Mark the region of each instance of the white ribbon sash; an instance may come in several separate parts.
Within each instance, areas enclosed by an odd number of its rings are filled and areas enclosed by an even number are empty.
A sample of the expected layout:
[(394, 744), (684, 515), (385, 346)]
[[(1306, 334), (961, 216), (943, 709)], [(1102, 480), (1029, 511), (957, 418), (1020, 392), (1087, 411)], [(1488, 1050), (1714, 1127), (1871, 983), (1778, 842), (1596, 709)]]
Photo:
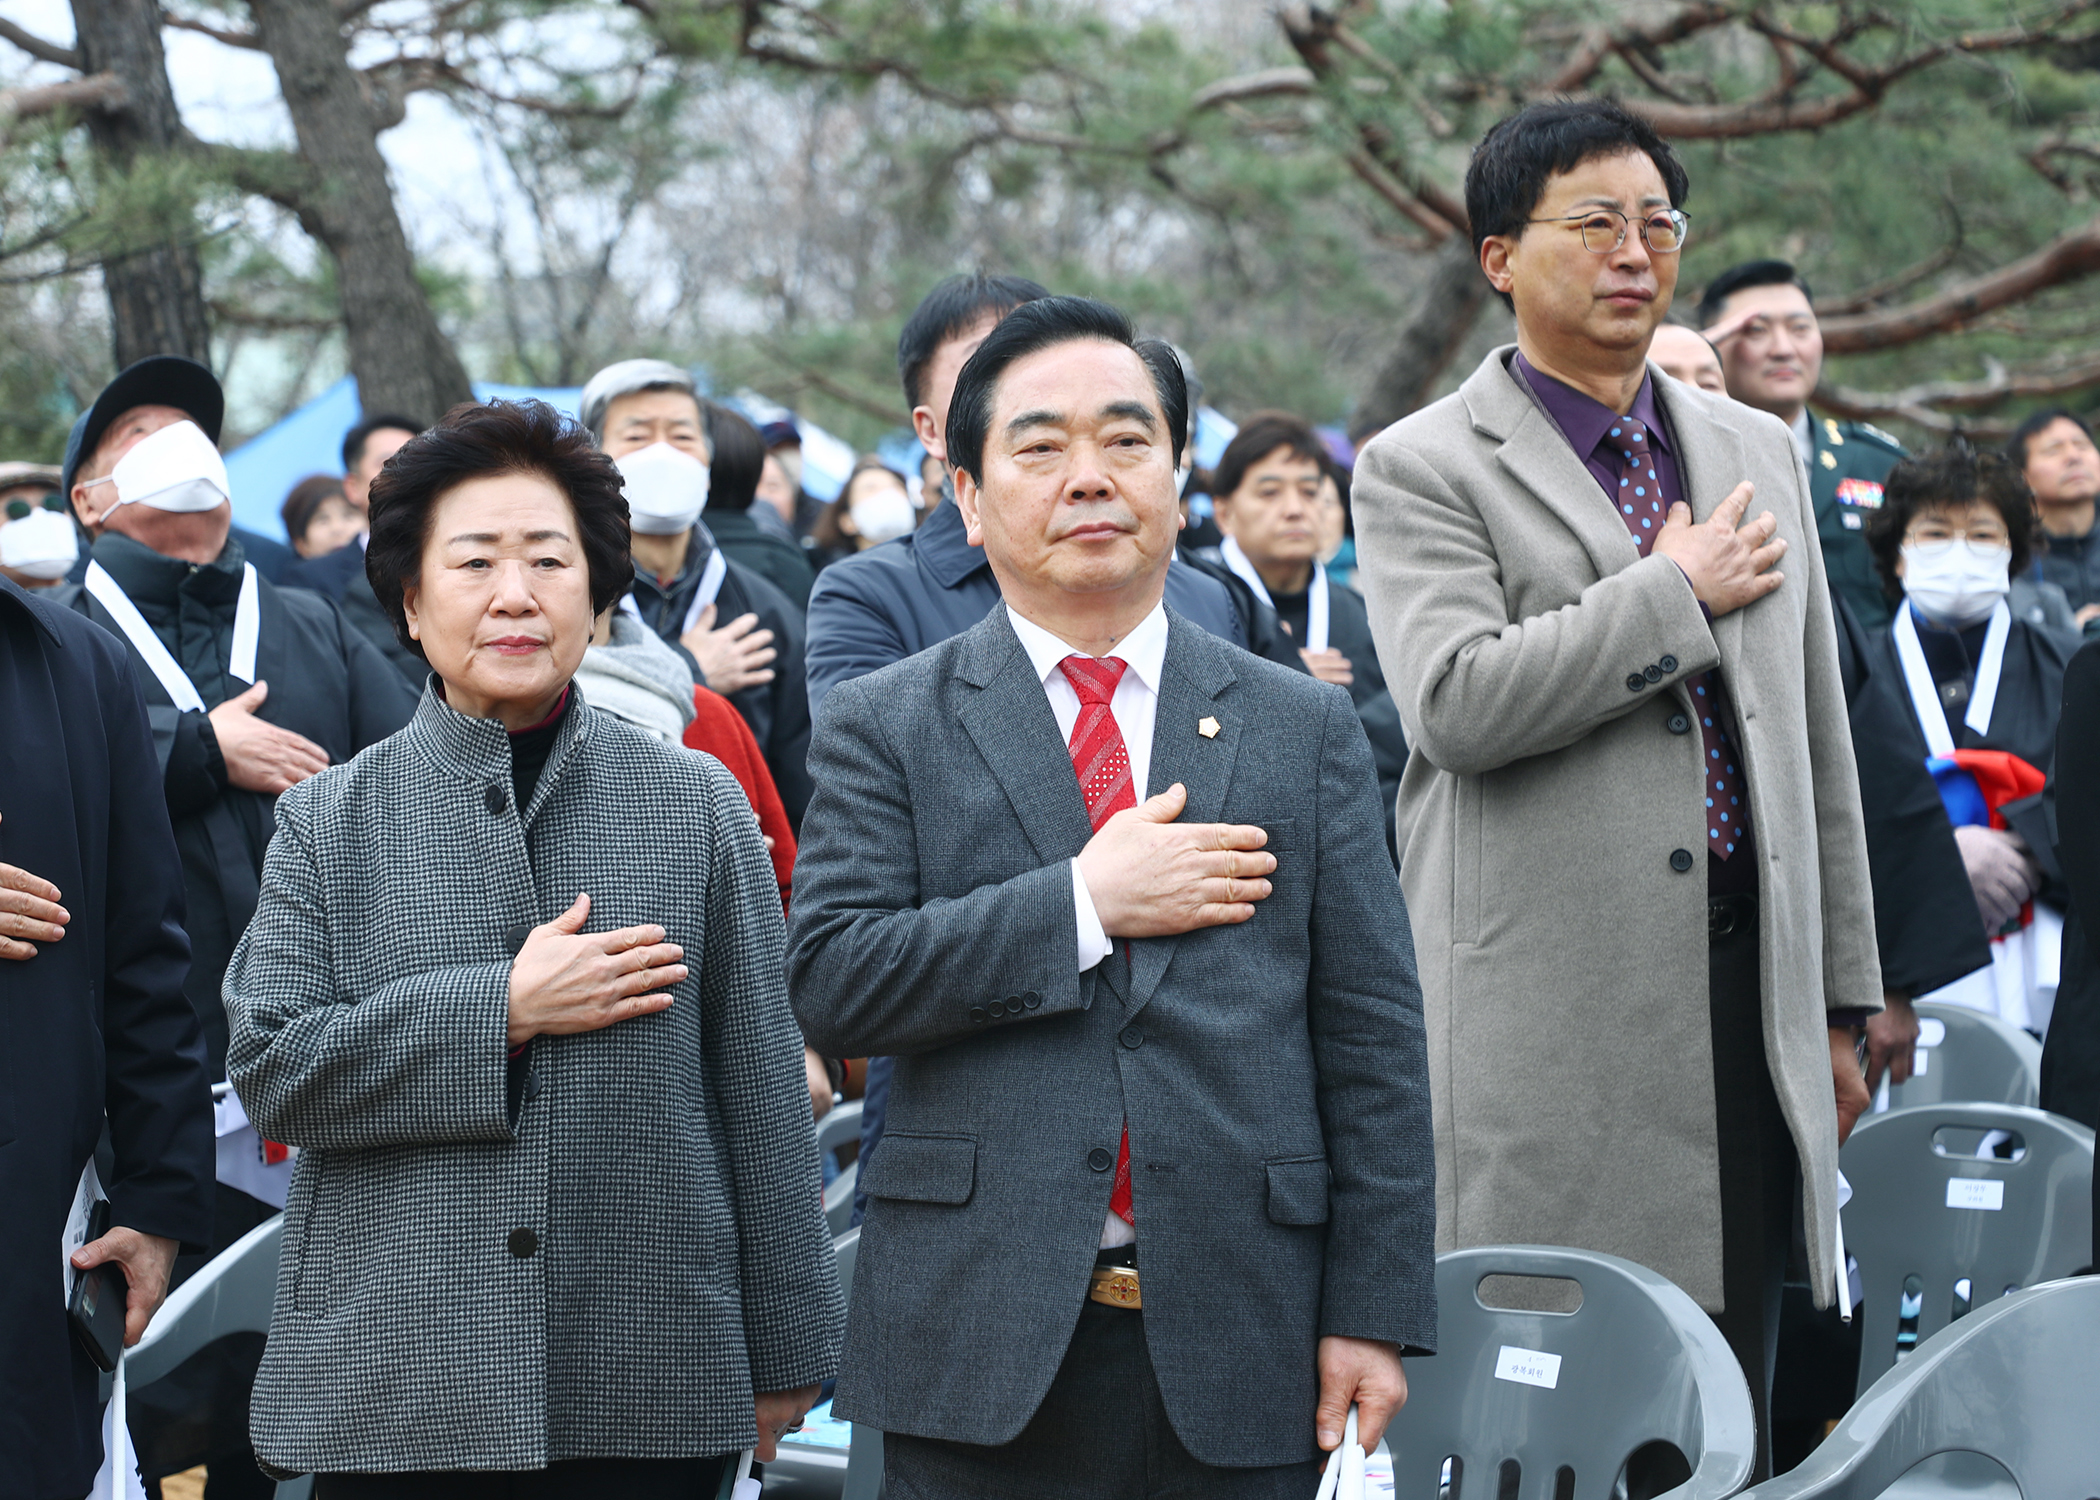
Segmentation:
[[(1303, 644), (1307, 650), (1322, 651), (1328, 649), (1329, 638), (1330, 606), (1327, 576), (1323, 565), (1315, 559), (1308, 594), (1307, 639)], [(1220, 545), (1221, 556), (1230, 570), (1248, 584), (1262, 603), (1274, 609), (1274, 601), (1259, 573), (1235, 539), (1228, 534)]]
[[(179, 711), (208, 712), (202, 696), (112, 575), (98, 562), (90, 562), (84, 580), (87, 591), (108, 611)], [(245, 563), (236, 609), (228, 671), (231, 676), (252, 684), (255, 679), (255, 664), (259, 634), (259, 592), (256, 568)]]
[[(1932, 756), (1951, 759), (1955, 748), (1936, 685), (1924, 656), (1911, 608), (1907, 603), (1897, 614), (1893, 626), (1893, 636), (1911, 702)], [(1992, 611), (1964, 723), (1979, 735), (1988, 734), (1999, 686), (2010, 623), (2010, 609), (2002, 599)]]
[[(711, 552), (703, 570), (695, 596), (686, 613), (680, 632), (681, 637), (694, 629), (702, 612), (716, 600), (726, 576), (726, 560), (720, 547), (716, 545)], [(639, 621), (643, 619), (633, 596), (630, 592), (621, 600), (618, 608)]]

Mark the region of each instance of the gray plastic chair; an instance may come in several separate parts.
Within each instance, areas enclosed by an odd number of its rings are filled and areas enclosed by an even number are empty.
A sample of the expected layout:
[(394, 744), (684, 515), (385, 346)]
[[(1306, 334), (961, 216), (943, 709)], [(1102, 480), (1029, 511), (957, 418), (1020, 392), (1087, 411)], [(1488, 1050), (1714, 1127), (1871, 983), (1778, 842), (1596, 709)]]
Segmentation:
[(850, 1227), (857, 1179), (858, 1161), (846, 1166), (836, 1178), (823, 1191), (822, 1202), (829, 1232), (836, 1238), (846, 1233)]
[(821, 1119), (816, 1122), (816, 1138), (820, 1152), (836, 1151), (841, 1146), (852, 1142), (857, 1148), (863, 1104), (860, 1100), (838, 1103)]
[(1877, 1380), (1813, 1454), (1796, 1469), (1747, 1491), (1741, 1500), (1973, 1500), (2002, 1495), (2009, 1500), (2086, 1500), (2100, 1495), (2100, 1278), (2082, 1277), (2047, 1283), (2007, 1295), (1929, 1338), (1908, 1358)]
[[(1388, 1432), (1397, 1495), (1407, 1500), (1561, 1500), (1609, 1495), (1630, 1455), (1657, 1439), (1675, 1445), (1687, 1462), (1692, 1477), (1668, 1493), (1672, 1500), (1719, 1500), (1740, 1490), (1753, 1469), (1754, 1420), (1750, 1394), (1740, 1368), (1715, 1324), (1683, 1291), (1653, 1271), (1609, 1254), (1569, 1249), (1511, 1245), (1460, 1250), (1437, 1258), (1438, 1355), (1408, 1364), (1409, 1399)], [(1555, 1278), (1565, 1280), (1498, 1282), (1489, 1290), (1498, 1303), (1544, 1307), (1571, 1305), (1569, 1281), (1580, 1285), (1580, 1303), (1572, 1312), (1515, 1310), (1482, 1302), (1481, 1286), (1490, 1277)], [(1525, 1383), (1517, 1366), (1542, 1383)]]
[[(1925, 1069), (1903, 1085), (1889, 1086), (1889, 1110), (1953, 1101), (1985, 1101), (2031, 1108), (2038, 1106), (2042, 1047), (2029, 1033), (1995, 1016), (1957, 1005), (1919, 1002), (1915, 1007), (1921, 1025), (1921, 1042), (1914, 1059)], [(1941, 1039), (1931, 1046), (1923, 1043), (1936, 1031)]]
[[(275, 1216), (258, 1226), (212, 1260), (168, 1296), (141, 1339), (124, 1357), (127, 1387), (133, 1391), (156, 1382), (215, 1339), (239, 1332), (268, 1333), (276, 1286), (283, 1215)], [(276, 1484), (275, 1500), (305, 1500), (312, 1490), (310, 1475)]]
[[(818, 1434), (790, 1434), (780, 1445), (779, 1458), (766, 1466), (767, 1490), (797, 1500), (837, 1500), (846, 1478), (849, 1448), (824, 1441)], [(835, 1240), (834, 1249), (839, 1278), (849, 1304), (861, 1230), (857, 1225)]]
[[(1864, 1325), (1858, 1389), (1864, 1394), (1900, 1357), (1972, 1309), (1993, 1303), (2008, 1291), (2069, 1275), (2090, 1264), (2094, 1131), (2057, 1115), (2000, 1104), (1957, 1102), (1892, 1111), (1861, 1121), (1839, 1158), (1854, 1195), (1843, 1214), (1848, 1248), (1860, 1263)], [(1974, 1154), (1983, 1135), (1994, 1130), (2015, 1133), (2024, 1141), (2025, 1153), (2016, 1161)], [(1944, 1128), (1954, 1138), (1935, 1147), (1935, 1134)]]

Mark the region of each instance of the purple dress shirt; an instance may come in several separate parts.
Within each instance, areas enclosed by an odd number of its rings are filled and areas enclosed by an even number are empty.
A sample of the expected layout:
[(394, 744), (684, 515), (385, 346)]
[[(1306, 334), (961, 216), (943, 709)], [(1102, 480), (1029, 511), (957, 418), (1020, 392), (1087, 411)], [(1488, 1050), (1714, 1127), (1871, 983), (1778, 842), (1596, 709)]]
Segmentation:
[[(1614, 514), (1618, 514), (1619, 469), (1605, 438), (1622, 416), (1590, 396), (1538, 371), (1518, 352), (1513, 366), (1600, 486)], [(1623, 415), (1642, 423), (1650, 434), (1654, 468), (1664, 515), (1685, 497), (1673, 442), (1651, 375), (1645, 378), (1628, 412)], [(1733, 856), (1725, 860), (1709, 854), (1709, 894), (1753, 894), (1757, 888), (1754, 830), (1746, 828)], [(1727, 715), (1723, 723), (1734, 728), (1733, 706), (1717, 667), (1712, 674), (1716, 713)], [(1631, 526), (1634, 518), (1621, 516)]]

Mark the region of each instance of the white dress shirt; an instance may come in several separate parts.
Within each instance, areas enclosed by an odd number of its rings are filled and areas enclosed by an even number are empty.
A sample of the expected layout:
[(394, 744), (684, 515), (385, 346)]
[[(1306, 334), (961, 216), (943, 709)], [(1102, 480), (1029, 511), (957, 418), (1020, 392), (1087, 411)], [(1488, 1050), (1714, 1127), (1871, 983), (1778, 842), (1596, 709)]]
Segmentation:
[[(1163, 603), (1156, 606), (1107, 656), (1127, 663), (1109, 706), (1129, 754), (1135, 799), (1141, 803), (1148, 795), (1149, 766), (1168, 631)], [(1045, 690), (1062, 738), (1068, 746), (1082, 706), (1076, 690), (1058, 664), (1078, 651), (1007, 606), (1009, 618)], [(1071, 863), (1077, 930), (1076, 966), (1083, 973), (1113, 953), (1113, 945), (1105, 933), (1075, 857)], [(1099, 1248), (1110, 1249), (1135, 1242), (1134, 1228), (1112, 1212), (1105, 1219)]]

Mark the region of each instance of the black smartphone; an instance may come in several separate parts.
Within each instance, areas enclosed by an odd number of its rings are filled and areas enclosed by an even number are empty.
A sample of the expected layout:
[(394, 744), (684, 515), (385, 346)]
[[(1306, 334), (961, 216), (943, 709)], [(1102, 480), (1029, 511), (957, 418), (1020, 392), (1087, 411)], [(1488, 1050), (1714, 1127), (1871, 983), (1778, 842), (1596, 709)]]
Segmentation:
[[(77, 1274), (68, 1303), (68, 1315), (77, 1340), (96, 1366), (106, 1372), (116, 1370), (124, 1345), (128, 1284), (119, 1265), (107, 1263)], [(108, 1232), (111, 1211), (108, 1200), (98, 1200), (89, 1211), (85, 1244), (98, 1239)]]

